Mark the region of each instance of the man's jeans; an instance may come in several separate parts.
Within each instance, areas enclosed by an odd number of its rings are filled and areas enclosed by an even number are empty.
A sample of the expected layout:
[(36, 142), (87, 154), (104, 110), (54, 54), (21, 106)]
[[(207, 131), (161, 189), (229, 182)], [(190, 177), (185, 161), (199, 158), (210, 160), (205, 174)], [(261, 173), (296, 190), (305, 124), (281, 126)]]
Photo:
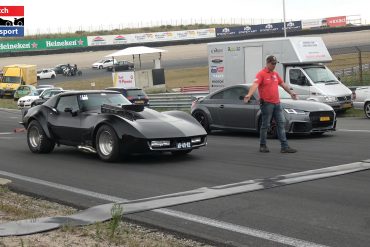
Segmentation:
[(262, 145), (266, 145), (267, 133), (267, 131), (270, 126), (272, 116), (275, 120), (277, 129), (277, 134), (279, 139), (281, 143), (281, 148), (287, 148), (288, 144), (287, 140), (284, 126), (285, 122), (285, 117), (284, 117), (282, 108), (280, 104), (275, 104), (264, 102), (260, 107), (262, 115), (262, 122), (260, 130), (260, 144)]

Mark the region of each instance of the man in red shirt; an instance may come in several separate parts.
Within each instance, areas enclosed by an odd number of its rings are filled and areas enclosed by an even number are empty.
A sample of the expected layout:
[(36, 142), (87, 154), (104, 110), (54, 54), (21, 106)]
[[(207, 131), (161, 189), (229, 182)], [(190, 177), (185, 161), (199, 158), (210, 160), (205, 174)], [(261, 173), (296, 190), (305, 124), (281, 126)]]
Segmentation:
[(279, 96), (278, 86), (281, 86), (286, 92), (290, 94), (293, 99), (297, 99), (297, 95), (292, 91), (289, 88), (283, 81), (277, 72), (274, 71), (277, 61), (276, 57), (272, 55), (266, 57), (266, 67), (257, 73), (255, 80), (249, 90), (248, 94), (244, 98), (244, 100), (247, 104), (254, 92), (258, 89), (260, 100), (260, 106), (262, 117), (262, 122), (260, 128), (260, 152), (266, 153), (270, 151), (266, 145), (267, 133), (272, 117), (274, 118), (277, 126), (277, 134), (281, 144), (281, 153), (294, 153), (298, 150), (289, 147), (287, 140), (284, 126), (285, 118), (283, 114)]

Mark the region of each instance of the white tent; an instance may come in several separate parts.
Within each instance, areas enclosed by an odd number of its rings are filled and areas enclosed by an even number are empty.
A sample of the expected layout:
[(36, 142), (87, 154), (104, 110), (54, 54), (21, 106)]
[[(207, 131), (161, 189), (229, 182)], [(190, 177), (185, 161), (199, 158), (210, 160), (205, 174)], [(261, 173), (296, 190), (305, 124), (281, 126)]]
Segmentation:
[(139, 60), (140, 66), (141, 68), (141, 60), (140, 56), (143, 54), (146, 54), (159, 53), (159, 59), (160, 61), (162, 52), (166, 52), (166, 50), (159, 49), (147, 47), (145, 46), (139, 46), (135, 47), (131, 47), (120, 50), (105, 56), (106, 57), (111, 57), (124, 56), (131, 55), (133, 56), (133, 60), (135, 60), (135, 55), (139, 55)]
[(120, 50), (105, 56), (106, 57), (113, 57), (129, 55), (137, 55), (155, 53), (159, 53), (166, 52), (166, 50), (159, 49), (142, 46), (139, 46), (135, 47), (131, 47)]

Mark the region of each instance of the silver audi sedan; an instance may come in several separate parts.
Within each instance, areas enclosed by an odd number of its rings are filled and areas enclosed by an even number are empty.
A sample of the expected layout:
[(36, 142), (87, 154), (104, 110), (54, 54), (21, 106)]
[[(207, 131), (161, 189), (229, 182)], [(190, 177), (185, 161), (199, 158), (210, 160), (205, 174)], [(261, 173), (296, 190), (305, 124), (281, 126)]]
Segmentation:
[[(240, 84), (221, 89), (200, 99), (195, 100), (192, 104), (191, 111), (192, 116), (197, 119), (208, 133), (214, 130), (229, 130), (259, 132), (261, 121), (261, 115), (259, 103), (258, 89), (248, 104), (243, 101), (251, 85), (245, 84)], [(326, 104), (314, 101), (300, 100), (294, 100), (279, 86), (280, 99), (285, 119), (285, 128), (287, 133), (302, 134), (311, 134), (320, 135), (326, 132), (335, 130), (336, 126), (336, 114), (332, 107)], [(272, 119), (268, 133), (270, 137), (276, 137), (276, 124)]]

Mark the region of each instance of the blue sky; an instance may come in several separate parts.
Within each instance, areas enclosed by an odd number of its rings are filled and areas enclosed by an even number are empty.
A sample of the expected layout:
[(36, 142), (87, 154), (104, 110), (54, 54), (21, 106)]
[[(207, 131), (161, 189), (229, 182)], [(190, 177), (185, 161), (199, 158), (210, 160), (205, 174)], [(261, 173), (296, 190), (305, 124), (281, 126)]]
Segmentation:
[[(13, 0), (2, 0), (1, 6), (25, 5), (25, 27), (26, 33), (43, 33), (48, 31), (52, 32), (96, 29), (106, 29), (122, 27), (133, 27), (163, 24), (186, 24), (190, 22), (208, 22), (212, 20), (235, 22), (241, 20), (245, 22), (267, 22), (283, 19), (283, 0), (211, 0), (187, 0), (183, 1), (141, 0), (128, 1), (116, 0), (94, 2), (88, 1)], [(292, 20), (311, 19), (335, 16), (342, 16), (357, 15), (362, 18), (362, 22), (370, 25), (370, 0), (285, 0), (286, 20)]]

